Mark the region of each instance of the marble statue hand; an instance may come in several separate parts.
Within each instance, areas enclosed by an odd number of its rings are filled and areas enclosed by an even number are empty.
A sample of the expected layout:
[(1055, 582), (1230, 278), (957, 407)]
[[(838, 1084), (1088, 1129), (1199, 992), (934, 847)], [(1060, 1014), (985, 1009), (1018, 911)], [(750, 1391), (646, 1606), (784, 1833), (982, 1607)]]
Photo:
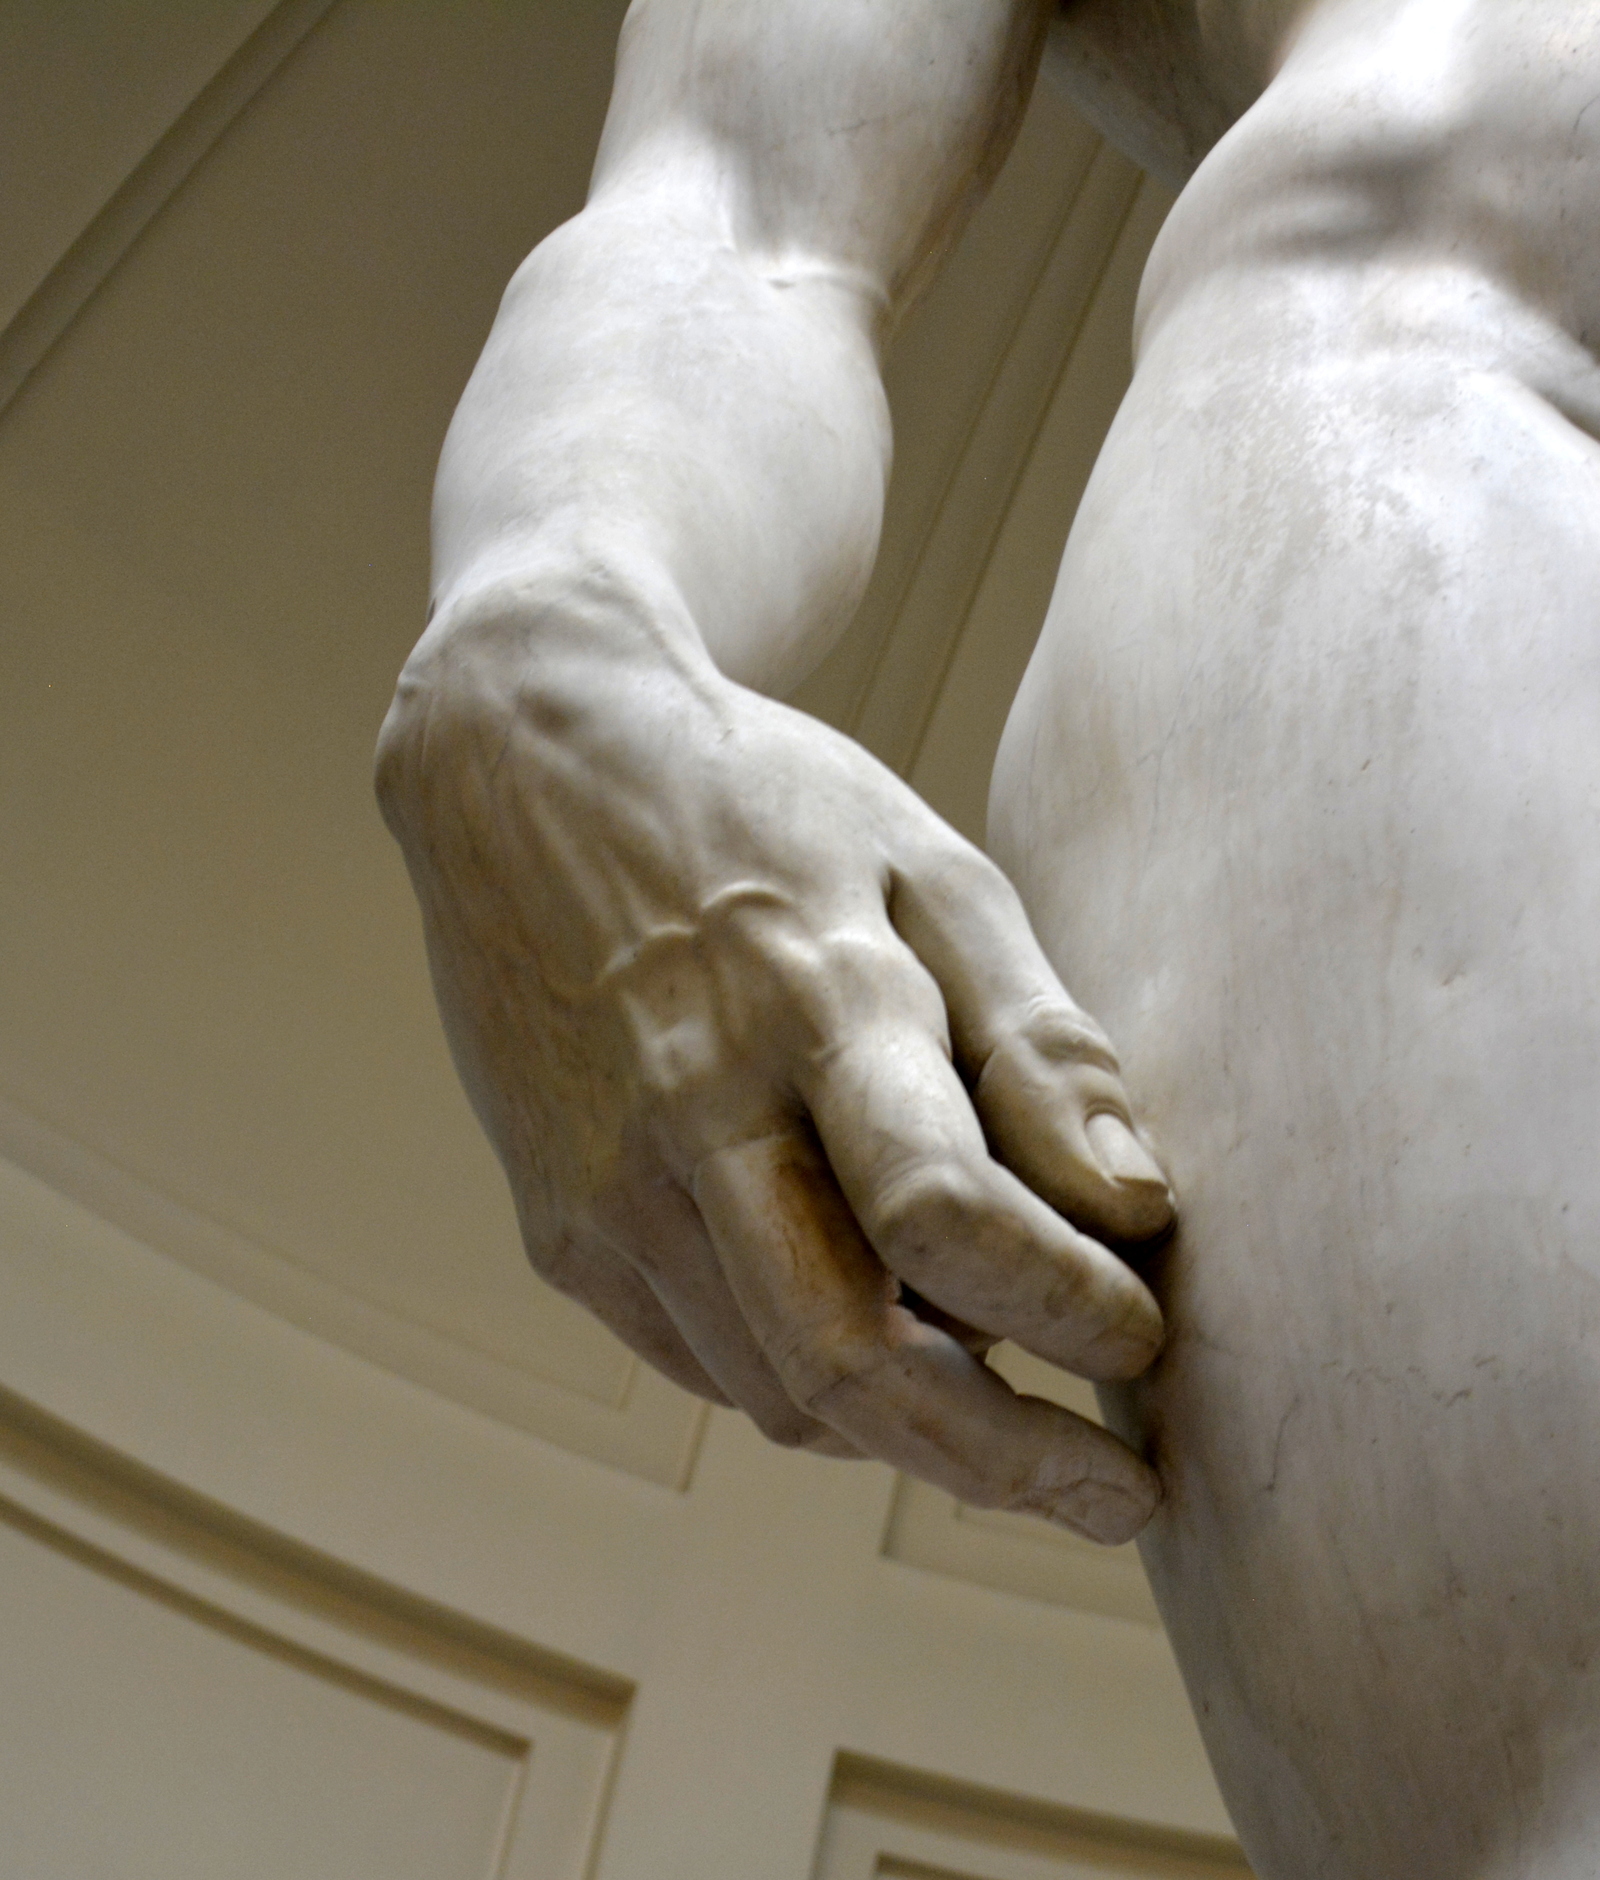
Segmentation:
[(856, 745), (770, 699), (812, 668), (855, 611), (876, 550), (890, 442), (880, 349), (1006, 151), (1053, 9), (1043, 0), (640, 0), (628, 12), (610, 113), (585, 210), (546, 238), (514, 276), (444, 444), (434, 504), (434, 619), (408, 664), (380, 748), (379, 788), (421, 900), (441, 1010), (467, 1090), (508, 1171), (533, 1262), (673, 1378), (743, 1408), (778, 1441), (884, 1458), (978, 1503), (1034, 1509), (1113, 1541), (1137, 1531), (1157, 1500), (1154, 1474), (1114, 1437), (1052, 1405), (1017, 1396), (974, 1354), (1002, 1335), (1089, 1377), (1137, 1374), (1161, 1339), (1154, 1300), (1099, 1238), (1133, 1239), (1166, 1225), (1167, 1185), (1134, 1134), (1110, 1047), (1058, 985), (1005, 878)]
[(743, 1408), (777, 1441), (881, 1457), (979, 1504), (1030, 1509), (1112, 1542), (1140, 1529), (1158, 1498), (1153, 1472), (1109, 1434), (1044, 1401), (1018, 1396), (972, 1353), (1000, 1336), (1088, 1377), (1123, 1378), (1143, 1369), (1162, 1337), (1157, 1306), (1134, 1272), (1094, 1238), (1140, 1239), (1168, 1224), (1168, 1187), (1136, 1135), (1109, 1043), (1056, 982), (1007, 879), (861, 748), (817, 722), (726, 679), (706, 658), (551, 656), (549, 614), (637, 605), (625, 594), (547, 590), (484, 594), (434, 627), (409, 665), (380, 750), (380, 791), (421, 899), (439, 1001), (464, 1083), (509, 1172), (532, 1261), (671, 1377)]

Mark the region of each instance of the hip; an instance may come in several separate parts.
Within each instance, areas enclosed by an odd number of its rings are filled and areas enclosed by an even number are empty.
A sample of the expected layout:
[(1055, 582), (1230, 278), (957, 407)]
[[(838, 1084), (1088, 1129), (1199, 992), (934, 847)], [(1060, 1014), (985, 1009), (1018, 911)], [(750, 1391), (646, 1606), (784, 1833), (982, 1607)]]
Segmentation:
[[(1068, 986), (1108, 1028), (1177, 1188), (1183, 1225), (1157, 1276), (1172, 1330), (1168, 1354), (1115, 1412), (1155, 1453), (1170, 1491), (1146, 1556), (1231, 1806), (1265, 1870), (1331, 1833), (1362, 1877), (1467, 1873), (1526, 1789), (1514, 1758), (1541, 1760), (1551, 1810), (1592, 1791), (1600, 1706), (1584, 1670), (1600, 1643), (1590, 1564), (1600, 1544), (1600, 1486), (1589, 1463), (1600, 1420), (1600, 499), (1600, 451), (1515, 377), (1439, 366), (1431, 379), (1368, 359), (1302, 373), (1140, 374), (1079, 512), (1047, 624), (1002, 746), (990, 819), (995, 842)], [(1419, 1822), (1449, 1822), (1434, 1850)]]

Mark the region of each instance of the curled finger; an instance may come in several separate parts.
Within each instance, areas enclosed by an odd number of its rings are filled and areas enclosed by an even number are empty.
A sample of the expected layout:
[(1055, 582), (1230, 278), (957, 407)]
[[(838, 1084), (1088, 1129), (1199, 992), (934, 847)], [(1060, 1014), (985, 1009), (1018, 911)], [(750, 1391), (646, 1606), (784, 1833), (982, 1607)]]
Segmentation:
[(798, 1406), (841, 1432), (855, 1446), (979, 1506), (1016, 1509), (1044, 1515), (1098, 1541), (1123, 1542), (1143, 1527), (1160, 1498), (1154, 1471), (1108, 1432), (1040, 1399), (1019, 1396), (957, 1341), (897, 1303), (898, 1287), (861, 1232), (817, 1144), (797, 1129), (714, 1152), (695, 1171), (695, 1197), (741, 1308), (774, 1370)]
[[(744, 1411), (768, 1439), (780, 1445), (847, 1459), (859, 1453), (828, 1424), (808, 1414), (795, 1403), (772, 1368), (732, 1294), (694, 1200), (665, 1173), (609, 1200), (597, 1217), (614, 1252), (654, 1309), (653, 1331), (660, 1337), (659, 1321), (664, 1321), (673, 1341), (711, 1386), (699, 1393)], [(682, 1382), (675, 1372), (658, 1362), (656, 1366)]]
[(894, 882), (890, 905), (895, 928), (936, 979), (945, 1000), (957, 1062), (972, 1084), (974, 1104), (997, 1156), (1046, 1201), (1084, 1228), (1122, 1240), (1147, 1239), (1171, 1226), (1174, 1203), (1165, 1176), (1138, 1134), (1115, 1055), (1105, 1034), (1070, 998), (1040, 946), (1014, 888), (992, 861), (941, 833), (942, 840)]
[(1127, 1264), (1064, 1218), (991, 1156), (968, 1095), (936, 1038), (915, 1022), (892, 1019), (862, 1029), (820, 1063), (803, 1090), (823, 1148), (856, 1220), (883, 1264), (947, 1314), (1083, 1376), (1106, 1380), (1135, 1376), (1147, 1366), (1162, 1343), (1162, 1319), (1151, 1293)]

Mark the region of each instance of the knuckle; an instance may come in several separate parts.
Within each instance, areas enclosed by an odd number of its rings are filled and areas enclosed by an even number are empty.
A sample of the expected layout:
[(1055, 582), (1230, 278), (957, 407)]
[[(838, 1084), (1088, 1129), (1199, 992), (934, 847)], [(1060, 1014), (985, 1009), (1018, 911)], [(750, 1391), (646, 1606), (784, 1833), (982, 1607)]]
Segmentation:
[(966, 920), (969, 910), (985, 910), (1001, 917), (1002, 925), (1008, 929), (1018, 923), (1026, 925), (1026, 915), (1014, 884), (990, 857), (947, 829), (940, 840), (923, 853), (913, 876), (906, 880), (912, 902)]
[(1114, 1079), (1120, 1077), (1120, 1064), (1109, 1038), (1094, 1020), (1065, 998), (1037, 998), (1014, 1017), (997, 1038), (992, 1058), (1026, 1055), (1054, 1066), (1095, 1070)]
[(832, 1432), (800, 1406), (793, 1403), (762, 1402), (750, 1408), (747, 1412), (762, 1435), (776, 1446), (797, 1450), (813, 1450), (827, 1445)]
[(831, 950), (827, 941), (808, 934), (780, 930), (764, 937), (762, 948), (765, 965), (774, 983), (780, 1008), (809, 1034), (826, 1035), (837, 1025), (841, 1004), (841, 989), (831, 969)]
[(1002, 870), (980, 849), (931, 811), (927, 811), (927, 820), (921, 824), (916, 844), (909, 856), (917, 877), (924, 881), (967, 890), (989, 891), (996, 887), (1009, 891), (1011, 885)]
[(807, 1421), (822, 1420), (820, 1407), (841, 1393), (842, 1388), (859, 1381), (870, 1372), (879, 1354), (870, 1342), (833, 1328), (810, 1325), (798, 1329), (769, 1355), (789, 1397), (806, 1415)]
[(995, 862), (981, 850), (958, 838), (942, 859), (942, 872), (967, 895), (1004, 899), (1009, 902), (1017, 899), (1016, 891), (1010, 880)]
[(879, 1013), (904, 978), (908, 955), (891, 933), (877, 934), (861, 928), (838, 926), (811, 937), (786, 936), (772, 947), (768, 957), (778, 980), (785, 1007), (800, 1026), (803, 1043), (812, 1049), (836, 1043), (854, 1033), (868, 1015)]
[(978, 1217), (988, 1211), (989, 1196), (981, 1178), (974, 1171), (953, 1162), (918, 1163), (885, 1183), (871, 1209), (876, 1234), (903, 1255), (928, 1252), (966, 1235)]
[(702, 988), (686, 975), (687, 991), (681, 982), (671, 989), (674, 996), (651, 1003), (637, 993), (622, 1006), (621, 1021), (630, 1043), (633, 1068), (641, 1098), (669, 1135), (687, 1132), (692, 1138), (694, 1119), (728, 1080), (727, 1054), (714, 1014), (694, 1006), (710, 1004)]

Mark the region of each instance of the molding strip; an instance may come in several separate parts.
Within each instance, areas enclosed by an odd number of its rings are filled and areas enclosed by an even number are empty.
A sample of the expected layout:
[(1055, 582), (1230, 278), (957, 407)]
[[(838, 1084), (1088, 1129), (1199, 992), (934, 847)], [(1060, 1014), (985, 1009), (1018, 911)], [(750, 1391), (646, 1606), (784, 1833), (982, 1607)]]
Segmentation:
[(142, 234), (239, 115), (332, 8), (336, 0), (283, 0), (214, 75), (78, 236), (0, 336), (0, 412), (4, 411)]
[(8, 1188), (18, 1176), (187, 1274), (196, 1275), (240, 1308), (248, 1305), (438, 1396), (561, 1449), (670, 1490), (688, 1490), (710, 1409), (627, 1354), (619, 1390), (588, 1393), (568, 1380), (509, 1362), (343, 1288), (169, 1197), (0, 1095), (0, 1269), (7, 1259)]
[(918, 557), (849, 725), (852, 735), (901, 776), (910, 775), (1010, 505), (1050, 407), (1051, 396), (1070, 360), (1137, 197), (1142, 173), (1103, 143), (1066, 208), (1027, 303), (923, 536)]

